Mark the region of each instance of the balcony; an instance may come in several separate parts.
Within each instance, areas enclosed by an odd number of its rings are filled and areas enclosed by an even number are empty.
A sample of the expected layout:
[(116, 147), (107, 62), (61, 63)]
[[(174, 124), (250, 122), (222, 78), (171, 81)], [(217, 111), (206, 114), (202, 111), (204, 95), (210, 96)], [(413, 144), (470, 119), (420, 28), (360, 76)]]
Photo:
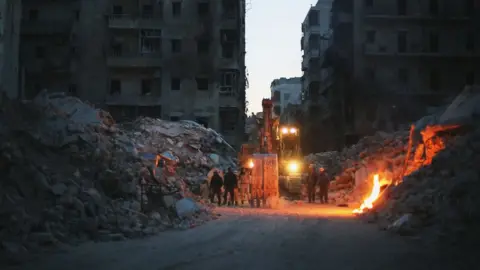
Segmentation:
[(114, 29), (147, 29), (160, 30), (164, 26), (164, 22), (163, 18), (159, 17), (145, 17), (130, 15), (122, 14), (124, 15), (113, 15), (109, 16), (109, 28)]
[(163, 63), (162, 55), (160, 52), (144, 53), (131, 53), (113, 54), (107, 58), (107, 65), (110, 67), (124, 68), (141, 67), (161, 67)]
[(21, 34), (32, 35), (70, 35), (72, 30), (73, 24), (73, 20), (41, 20), (37, 21), (27, 20), (22, 20)]
[(307, 50), (305, 51), (304, 55), (304, 59), (306, 63), (309, 63), (311, 59), (320, 57), (320, 51), (319, 49), (315, 49), (311, 48), (313, 49)]
[(397, 48), (389, 47), (385, 45), (373, 44), (363, 44), (362, 47), (364, 55), (368, 56), (372, 56), (407, 57), (437, 58), (465, 58), (480, 57), (480, 51), (475, 52), (461, 51), (463, 48), (456, 50), (454, 48), (447, 50), (436, 52), (429, 52), (428, 48), (419, 44), (409, 44), (405, 52), (398, 52)]
[(339, 12), (334, 14), (333, 13), (331, 23), (332, 27), (335, 27), (339, 25), (339, 24), (348, 23), (352, 23), (353, 21), (353, 15), (345, 12)]

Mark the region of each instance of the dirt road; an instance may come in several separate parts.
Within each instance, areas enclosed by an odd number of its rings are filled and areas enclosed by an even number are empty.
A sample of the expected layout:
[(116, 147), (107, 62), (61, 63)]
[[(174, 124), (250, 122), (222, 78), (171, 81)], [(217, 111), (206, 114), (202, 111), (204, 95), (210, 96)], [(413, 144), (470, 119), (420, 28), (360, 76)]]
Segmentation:
[(121, 242), (93, 243), (83, 245), (14, 269), (31, 270), (58, 270), (62, 269), (77, 270), (118, 270), (205, 269), (212, 270), (299, 269), (325, 269), (344, 270), (363, 269), (367, 270), (382, 269), (452, 269), (434, 260), (427, 251), (421, 252), (419, 248), (406, 243), (402, 238), (381, 232), (372, 225), (364, 224), (352, 218), (350, 209), (331, 207), (296, 205), (281, 210), (219, 209), (222, 217), (203, 226), (185, 231), (174, 231), (163, 233), (155, 237)]

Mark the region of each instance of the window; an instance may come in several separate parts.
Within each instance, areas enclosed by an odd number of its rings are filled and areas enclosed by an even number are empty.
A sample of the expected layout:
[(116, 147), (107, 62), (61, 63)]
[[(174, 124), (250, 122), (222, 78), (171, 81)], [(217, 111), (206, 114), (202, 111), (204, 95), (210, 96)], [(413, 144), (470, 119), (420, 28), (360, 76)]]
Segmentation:
[(366, 41), (368, 44), (372, 44), (375, 43), (376, 35), (376, 31), (372, 30), (370, 30), (366, 32)]
[(181, 2), (172, 2), (172, 14), (174, 17), (178, 17), (181, 16), (181, 8), (182, 10)]
[(197, 117), (196, 120), (197, 123), (205, 127), (206, 128), (208, 128), (209, 124), (209, 118), (207, 117)]
[(179, 78), (172, 78), (171, 81), (171, 90), (177, 91), (181, 90), (181, 79)]
[(209, 88), (209, 80), (206, 78), (198, 78), (197, 76), (196, 81), (197, 85), (197, 89), (201, 91), (207, 91)]
[(173, 39), (171, 42), (171, 51), (174, 53), (180, 53), (182, 49), (182, 44), (180, 39)]
[(70, 84), (68, 89), (68, 93), (71, 95), (76, 96), (77, 94), (77, 88), (76, 84)]
[(365, 0), (364, 3), (365, 7), (371, 8), (372, 6), (373, 8), (373, 0)]
[(112, 52), (113, 56), (121, 56), (122, 54), (123, 49), (122, 44), (116, 44), (112, 45)]
[(221, 76), (223, 77), (221, 78), (220, 93), (222, 95), (230, 95), (228, 96), (234, 95), (236, 91), (237, 77), (237, 73), (233, 70), (223, 70)]
[(429, 0), (429, 9), (430, 15), (438, 15), (439, 11), (439, 5), (438, 0)]
[(400, 68), (398, 71), (398, 81), (401, 83), (407, 83), (409, 79), (408, 74), (408, 69), (404, 68)]
[(111, 80), (110, 85), (110, 95), (119, 94), (121, 93), (121, 84), (120, 80)]
[(279, 102), (281, 98), (281, 92), (277, 90), (278, 91), (274, 91), (272, 99), (274, 99), (271, 101)]
[(41, 46), (37, 46), (35, 49), (35, 56), (38, 58), (44, 58), (45, 56), (45, 48)]
[(319, 25), (319, 12), (316, 10), (311, 10), (308, 15), (309, 25)]
[(232, 44), (223, 44), (222, 47), (222, 56), (223, 58), (232, 59), (234, 56), (234, 45)]
[(222, 17), (227, 18), (234, 18), (236, 17), (237, 9), (237, 5), (238, 1), (234, 0), (222, 0)]
[(236, 130), (236, 128), (238, 125), (238, 121), (240, 114), (239, 109), (234, 107), (220, 107), (219, 109), (220, 131), (221, 133), (226, 134), (230, 133)]
[(157, 106), (138, 106), (138, 116), (144, 116), (154, 118), (161, 118), (162, 114), (162, 107), (159, 105), (155, 105)]
[(465, 78), (466, 82), (465, 80), (466, 85), (474, 85), (475, 83), (475, 77), (474, 72), (470, 72), (468, 73), (467, 73)]
[(114, 5), (112, 9), (113, 16), (114, 15), (123, 15), (123, 7), (119, 5)]
[(80, 18), (80, 11), (79, 10), (75, 10), (74, 15), (76, 21), (78, 21)]
[(151, 94), (152, 90), (152, 85), (153, 83), (151, 79), (142, 79), (141, 84), (141, 93), (142, 95), (146, 95)]
[(405, 31), (399, 31), (397, 34), (397, 51), (400, 53), (405, 53), (407, 49), (407, 32)]
[(153, 6), (151, 5), (143, 5), (142, 8), (142, 17), (145, 18), (152, 18), (153, 16)]
[(201, 2), (199, 3), (198, 4), (198, 9), (197, 11), (199, 16), (202, 17), (203, 17), (209, 14), (210, 10), (210, 7), (208, 2)]
[(473, 33), (468, 33), (466, 38), (465, 45), (465, 49), (469, 52), (473, 52), (474, 50), (475, 45), (475, 41), (474, 39), (475, 37)]
[(141, 53), (160, 53), (161, 51), (161, 31), (159, 30), (147, 30), (143, 29), (145, 30), (141, 30)]
[(437, 53), (439, 50), (439, 40), (438, 33), (430, 33), (429, 40), (429, 51), (433, 53)]
[(439, 75), (437, 71), (431, 71), (429, 75), (429, 82), (430, 90), (435, 91), (433, 92), (438, 92), (440, 87), (440, 79)]
[(37, 20), (39, 15), (39, 11), (35, 9), (31, 9), (33, 10), (29, 10), (29, 20)]
[(373, 68), (365, 68), (364, 73), (365, 79), (368, 81), (374, 81), (375, 79), (375, 72)]
[(200, 54), (208, 54), (210, 47), (209, 49), (210, 42), (207, 40), (197, 40), (197, 53)]
[(278, 106), (274, 106), (273, 111), (275, 115), (281, 115), (282, 111), (281, 106), (277, 105)]
[(407, 14), (407, 4), (406, 0), (397, 0), (397, 15), (404, 16)]
[(170, 116), (170, 121), (175, 122), (176, 122), (180, 121), (180, 117), (178, 116)]

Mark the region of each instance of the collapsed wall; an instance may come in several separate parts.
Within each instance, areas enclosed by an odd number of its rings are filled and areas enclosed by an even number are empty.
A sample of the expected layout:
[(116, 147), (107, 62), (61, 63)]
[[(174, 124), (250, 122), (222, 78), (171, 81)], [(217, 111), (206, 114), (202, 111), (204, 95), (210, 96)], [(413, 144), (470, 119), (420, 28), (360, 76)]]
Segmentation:
[[(220, 135), (211, 130), (190, 122), (173, 123), (159, 120), (144, 118), (131, 123), (129, 127), (116, 125), (108, 113), (94, 108), (73, 97), (59, 95), (49, 95), (43, 92), (31, 102), (7, 102), (1, 113), (0, 126), (1, 148), (0, 163), (0, 253), (12, 259), (21, 259), (31, 251), (64, 243), (72, 244), (90, 239), (97, 240), (117, 240), (154, 234), (169, 227), (186, 228), (200, 224), (215, 217), (206, 203), (190, 192), (190, 187), (204, 180), (209, 169), (213, 167), (234, 166), (234, 160), (228, 156), (233, 151)], [(154, 169), (155, 160), (146, 157), (145, 153), (167, 156), (178, 169), (170, 172)], [(147, 211), (145, 205), (159, 198), (146, 192), (146, 187), (156, 187), (161, 202)], [(162, 173), (153, 177), (148, 171)]]

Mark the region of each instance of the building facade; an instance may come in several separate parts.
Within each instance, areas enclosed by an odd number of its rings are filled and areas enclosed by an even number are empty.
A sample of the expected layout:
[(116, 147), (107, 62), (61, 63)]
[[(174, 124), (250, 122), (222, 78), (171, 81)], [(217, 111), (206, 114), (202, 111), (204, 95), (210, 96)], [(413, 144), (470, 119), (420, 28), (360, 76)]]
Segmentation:
[(290, 103), (292, 105), (297, 105), (301, 103), (301, 91), (302, 85), (301, 78), (297, 77), (291, 78), (281, 78), (273, 80), (270, 86), (271, 92), (271, 97), (273, 104), (273, 114), (276, 116), (280, 116)]
[(0, 67), (0, 89), (8, 98), (13, 99), (19, 98), (19, 91), (21, 79), (21, 76), (19, 64), (19, 50), (21, 14), (21, 0), (0, 0)]
[(339, 129), (344, 135), (342, 143), (353, 143), (361, 137), (379, 130), (390, 131), (403, 128), (427, 113), (429, 108), (445, 103), (450, 98), (460, 92), (466, 84), (472, 84), (480, 78), (480, 35), (476, 34), (475, 18), (479, 16), (478, 9), (473, 0), (461, 1), (451, 1), (367, 0), (363, 1), (335, 0), (333, 4), (332, 15), (333, 38), (331, 47), (327, 50), (325, 67), (334, 68), (332, 79), (340, 110), (336, 110), (342, 125)]
[(238, 146), (244, 136), (246, 75), (245, 68), (245, 4), (244, 0), (200, 1), (156, 0), (107, 0), (89, 1), (85, 0), (69, 1), (25, 0), (23, 11), (25, 25), (22, 29), (22, 57), (26, 72), (25, 97), (30, 98), (45, 88), (51, 91), (67, 91), (91, 102), (107, 108), (117, 120), (127, 120), (141, 115), (172, 120), (193, 120), (222, 133), (231, 144)]

